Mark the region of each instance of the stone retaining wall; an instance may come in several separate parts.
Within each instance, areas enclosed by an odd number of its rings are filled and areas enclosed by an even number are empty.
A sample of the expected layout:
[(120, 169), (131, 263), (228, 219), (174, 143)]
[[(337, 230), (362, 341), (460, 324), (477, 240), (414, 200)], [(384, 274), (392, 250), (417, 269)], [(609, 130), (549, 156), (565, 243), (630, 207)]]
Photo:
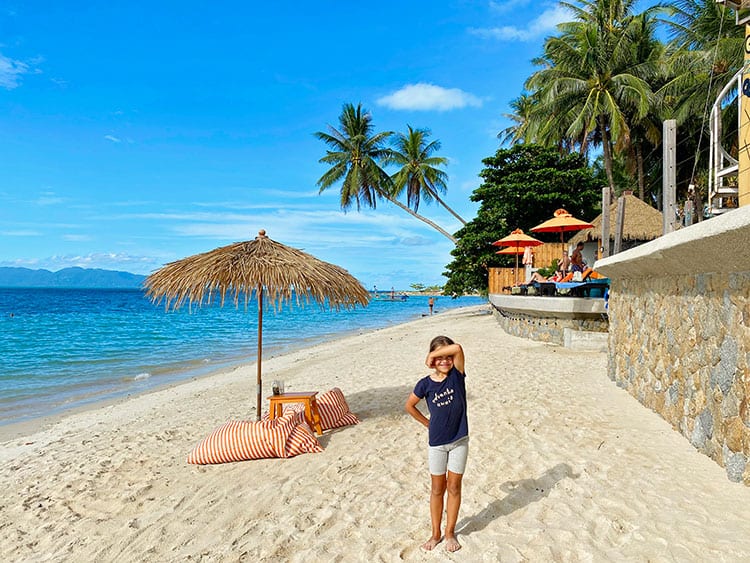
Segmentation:
[(730, 480), (750, 485), (750, 323), (750, 208), (745, 207), (665, 236), (650, 243), (597, 262), (594, 268), (610, 277), (609, 312), (609, 376), (645, 405), (658, 413), (698, 449), (724, 467)]
[(579, 331), (606, 332), (608, 325), (606, 317), (602, 319), (585, 319), (540, 317), (521, 313), (511, 313), (499, 311), (495, 308), (493, 313), (501, 328), (509, 334), (538, 341), (562, 345), (564, 344), (564, 332), (566, 328)]

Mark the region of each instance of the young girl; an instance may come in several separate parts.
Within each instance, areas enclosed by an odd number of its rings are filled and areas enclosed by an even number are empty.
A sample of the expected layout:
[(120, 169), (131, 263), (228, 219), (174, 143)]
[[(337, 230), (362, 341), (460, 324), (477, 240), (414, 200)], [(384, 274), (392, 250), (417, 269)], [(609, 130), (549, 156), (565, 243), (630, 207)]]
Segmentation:
[[(429, 441), (428, 462), (431, 479), (430, 509), (432, 532), (430, 539), (421, 548), (430, 552), (442, 539), (441, 526), (445, 494), (447, 490), (445, 541), (445, 550), (451, 552), (458, 551), (461, 547), (455, 536), (455, 531), (461, 499), (461, 488), (468, 452), (468, 424), (467, 420), (464, 363), (464, 353), (462, 347), (446, 336), (438, 336), (432, 340), (426, 362), (427, 367), (434, 370), (431, 374), (419, 380), (406, 402), (405, 409), (411, 416), (428, 428)], [(426, 401), (431, 418), (426, 417), (415, 407), (423, 397)]]

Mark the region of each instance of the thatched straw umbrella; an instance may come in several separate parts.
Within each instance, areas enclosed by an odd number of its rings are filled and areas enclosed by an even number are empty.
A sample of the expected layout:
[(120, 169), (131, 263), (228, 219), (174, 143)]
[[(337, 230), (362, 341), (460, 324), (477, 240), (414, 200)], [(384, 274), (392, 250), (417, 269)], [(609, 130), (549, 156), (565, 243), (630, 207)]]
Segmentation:
[(254, 293), (258, 306), (257, 391), (257, 418), (260, 419), (262, 403), (262, 328), (263, 306), (265, 300), (277, 307), (293, 300), (298, 306), (303, 301), (308, 304), (312, 299), (322, 307), (328, 306), (336, 309), (367, 305), (370, 297), (368, 291), (344, 269), (272, 240), (261, 230), (255, 240), (236, 243), (169, 263), (148, 277), (144, 283), (149, 298), (157, 303), (164, 300), (166, 309), (177, 309), (185, 303), (200, 305), (218, 297), (222, 307), (228, 294), (237, 307), (242, 294), (246, 307)]

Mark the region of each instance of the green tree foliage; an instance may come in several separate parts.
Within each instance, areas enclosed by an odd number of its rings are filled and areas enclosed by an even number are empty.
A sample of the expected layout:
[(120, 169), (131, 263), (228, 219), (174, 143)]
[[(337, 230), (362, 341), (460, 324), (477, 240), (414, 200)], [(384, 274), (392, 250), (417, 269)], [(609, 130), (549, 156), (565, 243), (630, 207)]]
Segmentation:
[[(512, 124), (497, 135), (505, 143), (527, 142), (557, 147), (560, 152), (578, 151), (593, 158), (592, 148), (601, 153), (601, 169), (615, 190), (634, 189), (640, 198), (653, 204), (660, 201), (662, 176), (662, 121), (676, 118), (678, 126), (677, 167), (676, 173), (678, 197), (686, 192), (689, 184), (697, 184), (699, 193), (705, 188), (708, 172), (708, 112), (718, 93), (743, 65), (744, 26), (735, 25), (735, 11), (723, 4), (701, 0), (676, 0), (647, 7), (633, 0), (562, 0), (573, 20), (558, 25), (557, 33), (545, 40), (541, 56), (532, 61), (541, 68), (529, 77), (521, 94), (509, 104), (513, 113), (504, 115)], [(736, 92), (732, 91), (723, 102), (722, 144), (735, 158), (738, 150), (737, 135)]]
[[(578, 154), (561, 155), (555, 150), (535, 145), (519, 144), (507, 149), (499, 149), (494, 156), (482, 160), (485, 167), (480, 174), (484, 181), (472, 194), (471, 200), (480, 203), (477, 217), (456, 233), (458, 239), (457, 246), (451, 253), (454, 258), (444, 274), (448, 279), (443, 293), (456, 296), (473, 292), (487, 293), (488, 268), (506, 266), (510, 259), (494, 254), (498, 249), (490, 244), (519, 227), (528, 233), (532, 227), (552, 217), (555, 209), (564, 208), (578, 218), (592, 220), (600, 211), (602, 182), (596, 180), (584, 157)], [(547, 241), (559, 241), (559, 234), (540, 234), (536, 238)]]

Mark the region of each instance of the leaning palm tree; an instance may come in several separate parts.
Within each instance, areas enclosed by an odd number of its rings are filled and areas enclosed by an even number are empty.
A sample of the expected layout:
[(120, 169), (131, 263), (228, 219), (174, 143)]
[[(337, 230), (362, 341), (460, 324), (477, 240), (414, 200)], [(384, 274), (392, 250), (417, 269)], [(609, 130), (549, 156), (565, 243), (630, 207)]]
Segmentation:
[(389, 138), (394, 134), (390, 131), (375, 133), (371, 115), (362, 109), (361, 105), (345, 104), (339, 118), (340, 130), (329, 125), (328, 132), (316, 132), (315, 136), (326, 144), (329, 148), (319, 162), (332, 166), (317, 182), (321, 193), (341, 181), (340, 204), (342, 209), (346, 210), (356, 203), (358, 211), (362, 205), (375, 209), (378, 199), (386, 199), (403, 210), (432, 227), (455, 243), (456, 239), (437, 224), (400, 202), (393, 194), (393, 182), (379, 163), (385, 164), (390, 156), (391, 150), (385, 146)]
[(432, 156), (441, 146), (439, 141), (426, 141), (430, 134), (429, 129), (414, 129), (407, 124), (408, 134), (397, 133), (394, 138), (392, 151), (386, 159), (388, 164), (395, 164), (401, 168), (391, 176), (393, 184), (393, 195), (398, 197), (406, 190), (407, 205), (416, 212), (422, 199), (427, 203), (434, 200), (443, 207), (465, 226), (466, 221), (461, 217), (441, 199), (440, 193), (445, 193), (447, 176), (445, 172), (436, 167), (448, 164), (448, 159), (444, 157)]

